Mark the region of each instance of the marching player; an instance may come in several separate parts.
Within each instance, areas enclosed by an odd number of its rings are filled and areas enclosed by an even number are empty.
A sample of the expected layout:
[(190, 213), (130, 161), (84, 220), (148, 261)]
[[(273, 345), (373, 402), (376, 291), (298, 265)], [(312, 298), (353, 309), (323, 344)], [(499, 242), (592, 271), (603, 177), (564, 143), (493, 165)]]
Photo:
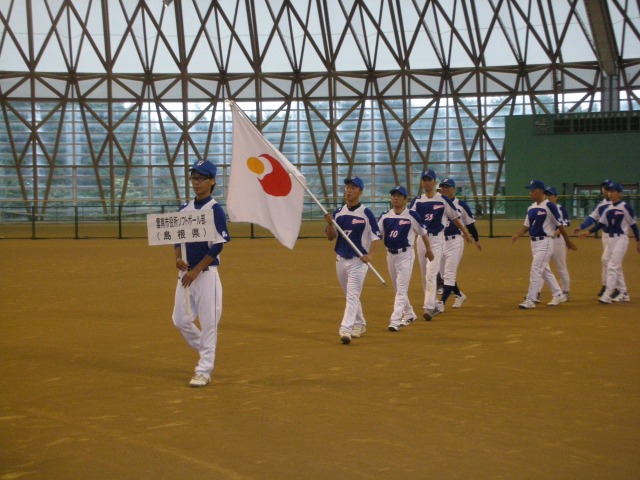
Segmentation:
[[(601, 227), (608, 235), (607, 248), (609, 255), (607, 266), (607, 276), (605, 292), (599, 297), (599, 302), (606, 304), (614, 302), (626, 302), (630, 301), (623, 272), (622, 263), (629, 244), (628, 229), (633, 231), (636, 242), (636, 250), (640, 254), (640, 233), (632, 206), (621, 200), (623, 189), (620, 184), (613, 182), (609, 184), (609, 197), (611, 204), (602, 214), (597, 225), (588, 228), (580, 232), (580, 236), (583, 237)], [(614, 296), (615, 289), (619, 290), (618, 296)]]
[(405, 187), (399, 185), (390, 190), (392, 208), (380, 216), (378, 223), (387, 252), (387, 266), (395, 291), (394, 305), (388, 329), (393, 332), (398, 332), (401, 326), (406, 326), (412, 323), (416, 316), (408, 296), (409, 285), (412, 273), (415, 255), (414, 250), (414, 243), (416, 236), (420, 237), (424, 243), (427, 259), (434, 260), (427, 231), (421, 224), (421, 220), (415, 211), (411, 211), (406, 208), (408, 194)]
[[(457, 282), (457, 272), (464, 250), (464, 242), (459, 228), (452, 222), (448, 222), (444, 232), (444, 238), (443, 255), (440, 273), (444, 280), (443, 293), (441, 299), (443, 307), (452, 293), (455, 295), (455, 300), (452, 308), (461, 308), (467, 298), (465, 294), (460, 291)], [(461, 221), (467, 228), (474, 240), (476, 248), (481, 252), (481, 247), (477, 230), (475, 226), (475, 219), (469, 205), (455, 197), (455, 179), (447, 178), (440, 182), (439, 186), (443, 195), (449, 198), (455, 207), (461, 213)]]
[[(340, 339), (343, 344), (349, 344), (352, 338), (357, 338), (366, 332), (366, 321), (364, 317), (360, 297), (368, 268), (366, 264), (372, 260), (381, 236), (375, 217), (372, 211), (361, 204), (360, 200), (364, 187), (364, 182), (359, 177), (355, 176), (344, 180), (345, 188), (344, 192), (345, 204), (331, 213), (325, 214), (324, 218), (327, 223), (326, 234), (329, 242), (337, 238), (334, 250), (337, 254), (336, 263), (336, 269), (339, 282), (346, 297), (346, 305), (339, 331)], [(338, 234), (332, 220), (346, 233), (353, 244), (363, 256), (359, 258), (357, 253), (343, 237)]]
[(437, 277), (442, 259), (445, 226), (448, 221), (455, 223), (462, 233), (467, 243), (471, 243), (472, 239), (464, 224), (460, 220), (461, 215), (449, 199), (437, 192), (437, 176), (433, 169), (425, 169), (421, 175), (421, 185), (425, 193), (412, 201), (410, 209), (417, 212), (423, 224), (427, 229), (434, 259), (428, 263), (425, 259), (425, 249), (422, 243), (418, 242), (418, 256), (422, 275), (425, 294), (423, 319), (429, 321), (436, 315), (444, 311), (443, 303), (436, 301)]
[(556, 279), (548, 265), (550, 259), (553, 252), (552, 242), (557, 228), (560, 232), (568, 248), (574, 250), (578, 249), (569, 238), (565, 228), (560, 222), (560, 214), (557, 207), (546, 199), (544, 192), (546, 188), (543, 182), (539, 180), (532, 180), (526, 188), (530, 190), (530, 197), (534, 202), (528, 209), (524, 224), (512, 237), (512, 243), (516, 242), (522, 234), (528, 232), (530, 237), (533, 259), (530, 271), (530, 279), (528, 292), (524, 302), (518, 306), (522, 309), (536, 308), (535, 300), (540, 290), (543, 280), (551, 287), (553, 297), (548, 306), (555, 306), (567, 301), (567, 297), (563, 293)]
[[(216, 166), (208, 160), (202, 160), (195, 163), (190, 170), (190, 178), (196, 198), (181, 206), (180, 211), (186, 211), (206, 209), (213, 209), (215, 227), (220, 240), (216, 242), (194, 242), (186, 244), (186, 260), (181, 258), (181, 249), (179, 244), (174, 247), (176, 266), (180, 272), (176, 288), (173, 315), (173, 322), (190, 347), (197, 351), (200, 357), (195, 369), (195, 374), (189, 383), (191, 387), (203, 387), (209, 384), (214, 367), (217, 341), (217, 330), (222, 310), (222, 286), (218, 272), (219, 256), (225, 243), (231, 240), (227, 230), (226, 217), (222, 208), (212, 196), (216, 181)], [(187, 313), (184, 302), (189, 300), (191, 313)], [(194, 323), (197, 317), (201, 328)], [(188, 290), (189, 299), (183, 298)]]
[[(570, 277), (566, 261), (567, 255), (567, 247), (561, 236), (557, 229), (553, 237), (553, 252), (551, 257), (555, 264), (557, 273), (560, 280), (560, 284), (564, 294), (569, 301), (570, 296), (569, 292), (570, 288)], [(570, 224), (569, 214), (565, 208), (557, 203), (558, 195), (556, 188), (552, 186), (546, 188), (544, 193), (549, 201), (557, 206), (560, 216), (560, 223), (567, 228)]]
[[(596, 206), (592, 212), (578, 227), (574, 228), (573, 233), (578, 234), (583, 230), (596, 225), (604, 211), (610, 206), (611, 202), (609, 198), (609, 187), (612, 182), (608, 178), (601, 183), (601, 194), (603, 198)], [(598, 294), (598, 298), (603, 294), (606, 288), (608, 266), (609, 252), (607, 248), (608, 238), (608, 234), (603, 231), (601, 237), (603, 252), (601, 264), (601, 273), (602, 287)]]

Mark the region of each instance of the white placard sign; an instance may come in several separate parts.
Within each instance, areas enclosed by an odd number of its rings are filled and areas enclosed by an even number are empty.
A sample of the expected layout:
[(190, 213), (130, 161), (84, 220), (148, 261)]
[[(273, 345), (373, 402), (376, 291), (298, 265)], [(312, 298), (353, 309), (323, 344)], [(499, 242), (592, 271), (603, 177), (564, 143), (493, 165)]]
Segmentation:
[(149, 245), (161, 245), (209, 241), (214, 241), (217, 237), (217, 233), (213, 218), (213, 209), (207, 209), (161, 214), (151, 214), (147, 215), (147, 221), (148, 239)]

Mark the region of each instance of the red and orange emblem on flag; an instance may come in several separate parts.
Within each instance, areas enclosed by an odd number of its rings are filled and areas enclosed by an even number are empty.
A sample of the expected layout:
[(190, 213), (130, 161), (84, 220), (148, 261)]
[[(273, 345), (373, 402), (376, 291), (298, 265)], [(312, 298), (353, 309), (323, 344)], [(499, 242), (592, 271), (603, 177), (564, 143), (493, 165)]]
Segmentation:
[(251, 172), (255, 173), (264, 192), (272, 196), (279, 197), (285, 197), (291, 192), (292, 186), (292, 182), (289, 174), (278, 160), (269, 154), (264, 153), (256, 157), (249, 157), (246, 162), (247, 166)]

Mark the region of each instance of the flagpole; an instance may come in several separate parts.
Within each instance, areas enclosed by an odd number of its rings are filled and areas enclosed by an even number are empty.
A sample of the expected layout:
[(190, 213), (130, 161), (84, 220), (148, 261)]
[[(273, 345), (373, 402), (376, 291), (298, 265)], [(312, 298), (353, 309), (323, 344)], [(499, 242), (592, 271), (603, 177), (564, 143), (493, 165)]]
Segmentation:
[[(293, 176), (296, 180), (316, 203), (325, 215), (328, 212), (321, 203), (300, 178), (294, 173), (288, 170), (287, 162), (283, 164), (287, 169), (289, 174)], [(356, 253), (360, 259), (364, 256), (333, 218), (332, 223), (336, 229), (340, 234)], [(247, 119), (249, 124), (261, 135), (263, 135), (243, 110), (236, 105), (235, 101), (226, 99), (225, 102), (232, 108), (233, 108)], [(366, 264), (369, 269), (372, 270), (384, 286), (387, 286), (386, 282), (371, 263), (367, 262)], [(274, 148), (274, 153), (281, 157), (283, 157), (282, 153), (277, 149)]]

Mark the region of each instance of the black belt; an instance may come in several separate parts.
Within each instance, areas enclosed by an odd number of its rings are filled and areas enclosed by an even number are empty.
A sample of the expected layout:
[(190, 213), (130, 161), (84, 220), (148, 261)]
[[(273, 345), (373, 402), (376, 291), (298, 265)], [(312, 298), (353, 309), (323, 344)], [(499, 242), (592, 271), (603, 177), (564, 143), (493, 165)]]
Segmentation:
[(408, 248), (410, 247), (403, 247), (405, 248), (397, 249), (387, 249), (390, 254), (396, 254), (400, 253), (405, 252), (410, 249)]
[(531, 237), (531, 241), (537, 241), (542, 240), (548, 237), (544, 236), (533, 236), (535, 237)]
[[(201, 272), (208, 271), (209, 269), (208, 265), (206, 268), (205, 266), (205, 268), (201, 270)], [(191, 270), (191, 268), (187, 269), (190, 270)]]
[(621, 233), (611, 233), (607, 235), (611, 236), (609, 237), (615, 237), (622, 236), (625, 234)]
[(459, 235), (452, 235), (448, 236), (445, 236), (445, 241), (451, 240), (456, 238)]
[(438, 233), (434, 233), (428, 232), (428, 236), (437, 236), (440, 234)]

